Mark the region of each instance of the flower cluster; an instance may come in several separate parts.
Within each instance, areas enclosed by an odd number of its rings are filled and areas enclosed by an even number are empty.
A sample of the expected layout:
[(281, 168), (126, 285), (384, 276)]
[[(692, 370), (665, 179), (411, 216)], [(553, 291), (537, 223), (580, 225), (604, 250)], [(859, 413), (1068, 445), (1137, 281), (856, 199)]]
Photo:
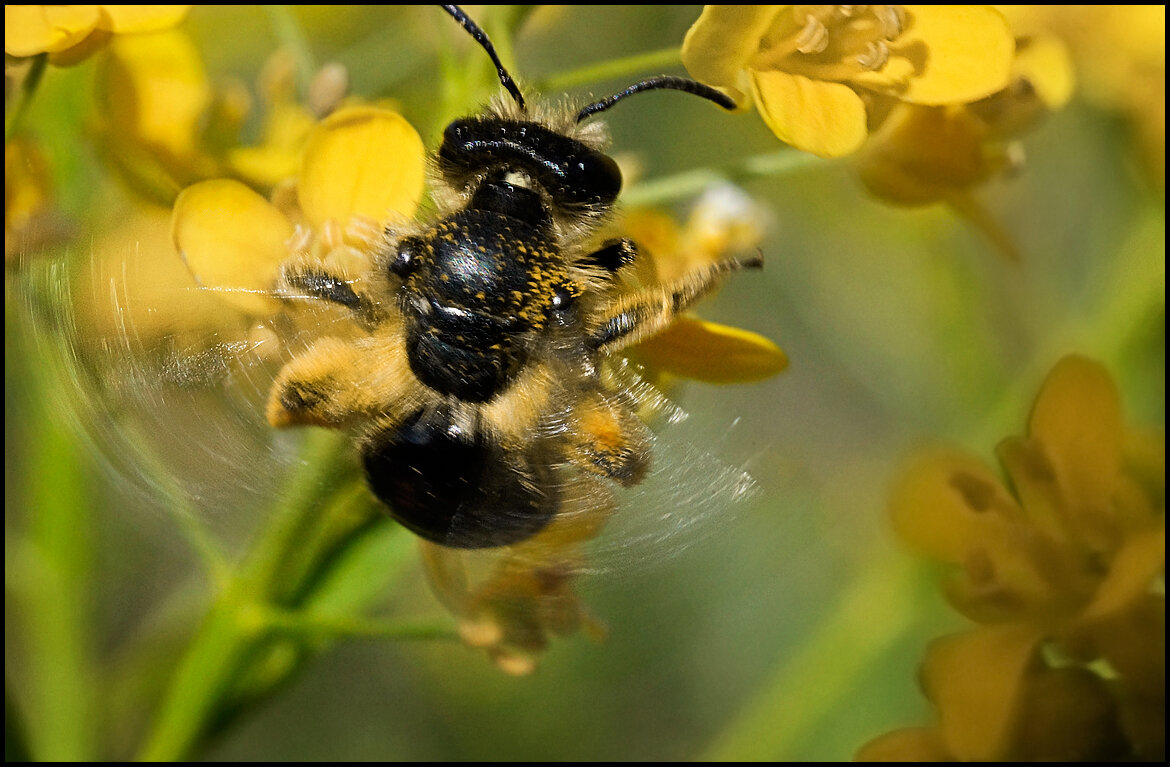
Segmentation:
[[(184, 187), (200, 180), (229, 176), (266, 191), (297, 173), (302, 150), (313, 126), (338, 105), (333, 97), (324, 105), (299, 102), (296, 96), (294, 64), (288, 52), (278, 51), (267, 60), (256, 87), (262, 110), (255, 109), (248, 87), (233, 79), (214, 87), (195, 43), (183, 30), (169, 30), (158, 33), (119, 38), (112, 42), (98, 66), (95, 94), (99, 106), (94, 125), (105, 157), (137, 193), (169, 206)], [(261, 125), (257, 142), (241, 141), (242, 127), (254, 111), (260, 111)], [(335, 77), (331, 67), (320, 70), (310, 87)]]
[[(372, 262), (383, 230), (404, 224), (414, 215), (423, 191), (425, 158), (421, 139), (403, 116), (377, 107), (345, 107), (332, 114), (310, 131), (297, 177), (278, 187), (270, 201), (236, 179), (218, 179), (199, 182), (180, 192), (173, 208), (172, 233), (175, 247), (198, 284), (222, 299), (223, 308), (244, 329), (286, 312), (290, 306), (272, 296), (283, 263), (322, 263), (357, 287), (377, 272)], [(597, 534), (613, 505), (586, 505), (580, 510), (562, 509), (553, 523), (532, 539), (491, 554), (483, 567), (467, 567), (467, 553), (423, 543), (424, 559), (435, 592), (460, 622), (461, 635), (469, 645), (485, 649), (500, 668), (516, 675), (532, 671), (550, 636), (583, 630), (596, 638), (604, 631), (587, 613), (573, 587), (584, 562), (583, 545)], [(702, 264), (716, 262), (753, 244), (760, 214), (744, 194), (721, 190), (698, 205), (684, 236), (670, 219), (645, 213), (659, 225), (641, 225), (638, 216), (621, 227), (621, 234), (650, 239), (637, 279), (642, 285), (667, 283)], [(651, 375), (673, 374), (717, 382), (756, 380), (780, 372), (788, 362), (780, 348), (760, 335), (687, 316), (633, 348), (630, 355), (647, 366)], [(330, 321), (301, 322), (298, 327), (332, 336), (364, 332), (342, 312), (325, 307)], [(270, 421), (283, 424), (278, 412)]]
[(574, 587), (586, 561), (584, 546), (598, 535), (614, 506), (590, 502), (563, 509), (549, 525), (533, 538), (499, 551), (476, 554), (421, 542), (424, 566), (434, 593), (458, 620), (460, 636), (468, 646), (486, 651), (497, 667), (513, 676), (533, 673), (552, 636), (570, 635), (580, 630), (595, 641), (605, 637), (605, 627), (589, 613)]
[(988, 96), (1008, 85), (1013, 49), (1013, 38), (1001, 14), (986, 6), (707, 6), (686, 37), (682, 52), (684, 64), (696, 79), (724, 89), (742, 105), (752, 101), (777, 137), (799, 149), (827, 157), (843, 156), (859, 149), (870, 131), (870, 124), (897, 103), (932, 105), (964, 103)]
[(1063, 44), (1051, 37), (1018, 39), (1011, 79), (1006, 87), (982, 99), (967, 103), (935, 106), (906, 103), (896, 105), (858, 155), (856, 167), (861, 181), (878, 197), (898, 204), (917, 205), (944, 202), (961, 205), (971, 189), (1006, 171), (1014, 170), (1023, 158), (1018, 137), (1049, 113), (1067, 104), (1073, 89), (1072, 67)]
[(49, 54), (54, 64), (65, 65), (79, 62), (109, 42), (114, 36), (152, 32), (168, 29), (178, 24), (187, 16), (189, 5), (157, 6), (110, 5), (5, 5), (5, 55), (19, 58)]
[(858, 757), (867, 760), (1104, 760), (1159, 759), (1164, 756), (1165, 610), (1164, 579), (1165, 555), (1164, 436), (1125, 428), (1119, 394), (1103, 366), (1075, 355), (1062, 360), (1050, 374), (1033, 408), (1027, 436), (1004, 439), (997, 451), (1007, 482), (972, 455), (948, 448), (926, 453), (913, 462), (895, 485), (890, 509), (897, 532), (916, 552), (954, 567), (945, 592), (956, 609), (979, 624), (975, 629), (933, 642), (922, 667), (922, 685), (938, 714), (936, 726), (896, 731), (867, 744)]
[(1015, 170), (1023, 159), (1019, 136), (1069, 100), (1073, 85), (1072, 67), (1065, 46), (1053, 36), (1015, 38), (1002, 13), (988, 6), (708, 6), (688, 34), (683, 47), (683, 62), (697, 79), (725, 90), (743, 105), (753, 103), (776, 136), (795, 148), (825, 157), (853, 156), (860, 180), (877, 198), (900, 205), (947, 203), (988, 232), (1000, 249), (1014, 256), (1014, 248), (970, 195), (971, 190), (1005, 171)]
[(272, 203), (241, 182), (225, 178), (206, 181), (187, 187), (176, 200), (173, 212), (173, 234), (177, 250), (201, 285), (220, 291), (241, 310), (260, 316), (276, 312), (279, 303), (267, 295), (275, 284), (279, 265), (296, 254), (311, 254), (315, 258), (357, 262), (368, 257), (372, 238), (392, 221), (411, 218), (422, 196), (425, 159), (421, 138), (405, 118), (389, 110), (373, 107), (346, 107), (329, 116), (313, 129), (307, 141), (296, 179), (278, 190)]
[[(730, 184), (711, 186), (697, 201), (686, 221), (681, 226), (670, 214), (654, 209), (634, 209), (625, 214), (619, 225), (620, 234), (632, 238), (646, 256), (636, 264), (642, 284), (662, 284), (679, 277), (691, 270), (758, 247), (763, 236), (766, 218), (765, 212), (743, 191)], [(720, 324), (689, 314), (679, 317), (667, 328), (631, 348), (628, 354), (654, 375), (660, 384), (669, 376), (715, 383), (738, 383), (762, 380), (783, 371), (789, 364), (784, 352), (769, 339), (747, 330)]]

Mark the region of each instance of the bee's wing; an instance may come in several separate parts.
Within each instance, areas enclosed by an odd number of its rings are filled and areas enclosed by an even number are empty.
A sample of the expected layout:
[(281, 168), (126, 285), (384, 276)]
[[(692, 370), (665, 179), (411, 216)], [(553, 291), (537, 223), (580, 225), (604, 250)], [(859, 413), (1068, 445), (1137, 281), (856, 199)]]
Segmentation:
[[(276, 370), (317, 333), (308, 323), (277, 322), (237, 313), (218, 292), (199, 287), (173, 252), (164, 221), (160, 230), (137, 230), (135, 242), (99, 246), (70, 264), (65, 257), (30, 258), (21, 264), (18, 296), (37, 331), (39, 360), (58, 367), (68, 387), (60, 403), (80, 429), (95, 458), (122, 479), (120, 486), (140, 493), (145, 506), (181, 506), (188, 511), (222, 519), (226, 509), (260, 508), (277, 494), (286, 471), (294, 465), (296, 436), (272, 430), (264, 421), (264, 402)], [(343, 323), (337, 320), (317, 324), (325, 332), (343, 332)]]

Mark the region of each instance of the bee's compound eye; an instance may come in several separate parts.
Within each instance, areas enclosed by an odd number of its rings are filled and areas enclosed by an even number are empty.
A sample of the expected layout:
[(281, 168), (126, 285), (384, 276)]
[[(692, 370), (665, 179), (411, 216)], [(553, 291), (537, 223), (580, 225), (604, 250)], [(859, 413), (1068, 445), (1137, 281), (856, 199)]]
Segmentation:
[(416, 238), (405, 238), (399, 242), (395, 257), (390, 261), (388, 268), (390, 272), (400, 277), (405, 277), (415, 270), (422, 247), (422, 243)]

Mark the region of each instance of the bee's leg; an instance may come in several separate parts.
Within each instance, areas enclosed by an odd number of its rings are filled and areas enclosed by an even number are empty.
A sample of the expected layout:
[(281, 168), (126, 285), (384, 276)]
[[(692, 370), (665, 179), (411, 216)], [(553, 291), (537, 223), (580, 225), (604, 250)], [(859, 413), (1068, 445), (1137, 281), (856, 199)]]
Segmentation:
[(728, 259), (694, 271), (670, 283), (646, 288), (619, 299), (587, 337), (587, 342), (591, 348), (608, 352), (614, 352), (645, 339), (664, 329), (674, 318), (711, 290), (722, 276), (729, 272), (745, 268), (762, 268), (762, 257), (749, 259)]
[(422, 398), (422, 388), (411, 373), (399, 332), (388, 332), (352, 341), (324, 338), (283, 366), (271, 390), (266, 413), (269, 423), (275, 427), (307, 425), (338, 427), (376, 417), (393, 421), (403, 419), (418, 408)]
[(626, 237), (606, 242), (601, 248), (581, 259), (583, 265), (599, 267), (610, 273), (615, 273), (623, 267), (633, 262), (637, 255), (637, 248), (634, 242)]
[[(643, 477), (648, 464), (650, 433), (631, 408), (615, 397), (595, 391), (585, 395), (568, 410), (563, 428), (567, 441), (567, 459), (577, 466), (623, 485), (634, 485)], [(502, 396), (482, 407), (480, 411), (481, 426), (493, 440), (511, 450), (523, 450), (530, 444), (534, 433), (551, 427), (541, 420), (554, 405), (555, 392), (564, 387), (557, 374), (546, 365), (534, 365)]]
[(649, 464), (651, 438), (648, 429), (630, 408), (611, 398), (596, 393), (583, 399), (573, 408), (571, 426), (568, 430), (568, 457), (575, 465), (627, 486), (635, 485), (643, 479)]
[(283, 265), (278, 283), (278, 293), (284, 298), (291, 300), (321, 300), (342, 306), (349, 310), (359, 322), (368, 327), (376, 325), (383, 318), (377, 303), (360, 286), (361, 280), (348, 274), (350, 270), (318, 260), (291, 260)]

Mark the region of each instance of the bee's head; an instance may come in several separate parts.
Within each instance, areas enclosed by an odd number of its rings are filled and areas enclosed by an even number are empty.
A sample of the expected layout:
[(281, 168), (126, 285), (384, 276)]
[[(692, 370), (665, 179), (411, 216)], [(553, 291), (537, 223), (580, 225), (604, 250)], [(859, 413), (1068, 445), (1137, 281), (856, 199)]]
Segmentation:
[[(611, 209), (621, 190), (622, 176), (617, 164), (612, 158), (576, 139), (536, 122), (490, 115), (463, 118), (453, 121), (446, 129), (438, 154), (439, 168), (445, 180), (455, 188), (461, 189), (477, 183), (484, 173), (521, 173), (545, 194), (552, 212), (572, 217), (578, 213), (593, 216), (603, 215)], [(477, 188), (476, 197), (485, 192), (486, 183)]]

